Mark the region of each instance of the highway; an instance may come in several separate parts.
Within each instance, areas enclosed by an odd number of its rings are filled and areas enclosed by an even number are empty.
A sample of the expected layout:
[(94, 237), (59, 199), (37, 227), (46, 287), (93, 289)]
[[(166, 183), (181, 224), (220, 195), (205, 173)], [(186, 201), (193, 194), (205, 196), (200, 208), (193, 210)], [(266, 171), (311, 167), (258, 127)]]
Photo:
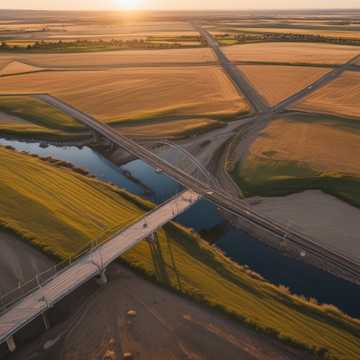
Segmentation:
[(219, 207), (234, 215), (239, 216), (250, 224), (260, 228), (264, 231), (269, 233), (280, 240), (286, 237), (286, 241), (305, 251), (308, 255), (319, 259), (319, 262), (326, 262), (329, 271), (347, 280), (360, 284), (360, 262), (350, 258), (337, 249), (326, 249), (322, 247), (309, 237), (263, 216), (251, 210), (246, 202), (229, 194), (221, 189), (212, 187), (169, 163), (141, 145), (117, 132), (108, 125), (98, 121), (92, 117), (78, 110), (58, 99), (46, 94), (38, 94), (34, 96), (68, 114), (77, 119), (116, 145), (138, 158), (143, 160), (153, 167), (161, 169), (164, 173), (188, 189), (191, 189), (199, 194), (203, 195)]
[(245, 96), (252, 106), (257, 112), (267, 112), (270, 108), (266, 101), (256, 90), (249, 82), (244, 74), (230, 61), (227, 58), (221, 50), (219, 44), (209, 32), (200, 26), (196, 24), (192, 24), (195, 30), (199, 32), (202, 37), (206, 40), (209, 46), (215, 54), (219, 62), (230, 79), (234, 84), (241, 96), (245, 95)]
[(5, 311), (0, 318), (0, 343), (5, 342), (19, 330), (46, 311), (49, 308), (73, 291), (92, 278), (101, 274), (106, 267), (121, 255), (141, 241), (148, 237), (178, 215), (182, 213), (199, 200), (201, 196), (191, 190), (187, 190), (179, 194), (147, 213), (139, 220), (116, 233), (111, 239), (101, 244), (92, 251), (84, 255), (70, 265), (37, 289)]
[(352, 70), (357, 69), (356, 65), (360, 58), (360, 54), (355, 56), (347, 62), (327, 73), (317, 80), (305, 88), (283, 100), (278, 104), (272, 107), (270, 107), (266, 101), (257, 91), (247, 79), (246, 77), (236, 65), (230, 61), (222, 51), (221, 48), (216, 40), (207, 30), (203, 29), (200, 25), (192, 24), (195, 30), (199, 32), (201, 36), (205, 39), (214, 52), (219, 62), (233, 83), (235, 83), (237, 88), (241, 94), (245, 95), (248, 100), (256, 111), (261, 114), (261, 113), (268, 114), (281, 112), (298, 102), (304, 98), (335, 79), (347, 70)]
[(360, 59), (360, 55), (357, 55), (351, 59), (347, 62), (327, 73), (311, 84), (303, 89), (287, 98), (276, 105), (272, 108), (272, 112), (281, 112), (293, 105), (329, 83), (334, 80), (346, 71), (348, 70), (352, 70), (354, 64)]

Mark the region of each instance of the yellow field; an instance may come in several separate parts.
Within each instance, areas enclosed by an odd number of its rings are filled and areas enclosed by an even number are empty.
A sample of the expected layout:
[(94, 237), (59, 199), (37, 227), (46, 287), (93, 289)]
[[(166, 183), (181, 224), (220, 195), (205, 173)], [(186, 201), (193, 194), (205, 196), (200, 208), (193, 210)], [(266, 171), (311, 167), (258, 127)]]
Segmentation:
[(345, 73), (327, 85), (317, 91), (313, 94), (306, 98), (301, 102), (293, 107), (295, 109), (310, 112), (314, 112), (332, 114), (351, 117), (360, 117), (360, 73), (354, 72), (345, 72)]
[(152, 117), (163, 115), (226, 115), (249, 111), (249, 106), (244, 98), (240, 98), (232, 84), (220, 68), (215, 66), (200, 68), (195, 67), (147, 68), (115, 69), (106, 71), (52, 72), (46, 72), (6, 77), (0, 79), (0, 93), (5, 94), (22, 92), (27, 93), (46, 92), (58, 97), (78, 108), (104, 121)]
[(166, 63), (196, 63), (215, 62), (214, 56), (211, 50), (207, 48), (191, 48), (189, 49), (172, 49), (150, 50), (127, 50), (102, 52), (84, 53), (42, 54), (18, 54), (4, 53), (0, 54), (0, 64), (12, 61), (23, 61), (34, 66), (50, 68), (69, 67), (92, 66), (96, 67), (101, 66), (118, 66), (132, 64), (139, 64), (146, 65)]
[(312, 43), (277, 43), (267, 43), (249, 44), (229, 46), (223, 49), (226, 55), (233, 61), (257, 61), (278, 62), (299, 63), (322, 64), (338, 64), (343, 63), (360, 53), (359, 47), (339, 45)]
[(241, 28), (243, 27), (237, 29), (239, 30), (250, 31), (254, 32), (263, 33), (283, 33), (292, 34), (311, 35), (318, 36), (316, 35), (327, 37), (332, 37), (348, 39), (360, 39), (360, 31), (340, 31), (328, 29), (321, 30), (315, 29), (305, 29), (283, 28)]
[[(288, 289), (271, 284), (250, 270), (236, 264), (226, 257), (217, 249), (189, 230), (171, 222), (158, 232), (159, 237), (158, 250), (154, 256), (145, 240), (141, 242), (122, 257), (129, 265), (158, 280), (164, 285), (224, 312), (234, 318), (238, 318), (250, 326), (278, 338), (284, 342), (300, 346), (318, 354), (328, 352), (330, 356), (338, 359), (357, 360), (360, 324), (358, 320), (349, 318), (331, 305), (322, 306), (299, 297), (290, 295)], [(0, 226), (11, 229), (25, 240), (48, 252), (67, 259), (95, 239), (103, 239), (118, 229), (139, 218), (146, 208), (151, 209), (151, 205), (118, 188), (49, 163), (36, 158), (0, 147), (0, 196)]]
[(251, 147), (247, 161), (251, 162), (252, 160), (259, 159), (271, 161), (293, 161), (310, 166), (314, 170), (322, 172), (337, 173), (356, 176), (360, 176), (360, 157), (354, 154), (360, 154), (360, 133), (346, 129), (331, 123), (298, 122), (290, 119), (283, 118), (271, 122), (262, 135), (254, 143)]
[[(224, 125), (222, 122), (210, 119), (203, 118), (205, 119), (193, 119), (177, 120), (173, 120), (166, 122), (154, 123), (143, 125), (130, 126), (120, 125), (115, 125), (114, 128), (123, 134), (128, 136), (151, 137), (165, 137), (172, 138), (184, 136), (195, 133), (199, 131), (209, 130), (215, 127), (219, 127)], [(0, 115), (0, 124), (1, 122), (1, 113)]]
[(274, 105), (286, 98), (299, 91), (313, 82), (329, 71), (328, 69), (312, 67), (302, 67), (280, 66), (258, 65), (242, 65), (238, 68), (244, 72), (246, 76), (262, 96), (267, 100), (270, 105)]
[[(126, 17), (118, 21), (105, 24), (107, 25), (87, 21), (83, 23), (78, 21), (71, 23), (55, 23), (51, 22), (39, 23), (0, 23), (0, 31), (6, 31), (17, 35), (18, 38), (39, 40), (58, 39), (89, 39), (93, 40), (100, 39), (136, 39), (144, 38), (148, 36), (165, 35), (175, 36), (182, 35), (198, 35), (189, 23), (180, 21), (148, 21), (132, 20)], [(28, 31), (37, 31), (37, 33), (32, 33)], [(45, 27), (48, 31), (42, 31)], [(26, 34), (20, 33), (26, 31)]]
[(0, 69), (0, 76), (4, 76), (17, 74), (22, 73), (27, 73), (40, 71), (42, 70), (41, 68), (25, 64), (17, 61), (13, 61)]

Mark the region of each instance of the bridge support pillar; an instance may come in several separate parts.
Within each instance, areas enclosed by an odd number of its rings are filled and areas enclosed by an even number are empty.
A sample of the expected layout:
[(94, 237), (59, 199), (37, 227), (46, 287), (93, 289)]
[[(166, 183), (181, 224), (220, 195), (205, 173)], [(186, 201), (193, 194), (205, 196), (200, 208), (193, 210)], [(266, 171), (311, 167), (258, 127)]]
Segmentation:
[(16, 350), (16, 346), (15, 341), (13, 336), (9, 337), (6, 341), (8, 348), (10, 352), (14, 352)]
[(50, 329), (50, 322), (46, 313), (47, 312), (44, 312), (41, 314), (45, 329), (48, 330)]
[(100, 285), (106, 285), (108, 283), (108, 279), (106, 275), (106, 269), (103, 269), (97, 279), (97, 283)]

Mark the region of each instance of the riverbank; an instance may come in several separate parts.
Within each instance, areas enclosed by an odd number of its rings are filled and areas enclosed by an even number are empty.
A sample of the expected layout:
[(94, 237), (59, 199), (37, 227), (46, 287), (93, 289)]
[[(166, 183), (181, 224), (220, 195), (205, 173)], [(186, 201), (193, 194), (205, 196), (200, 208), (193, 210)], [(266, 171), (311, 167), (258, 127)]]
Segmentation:
[[(236, 264), (227, 258), (216, 248), (210, 245), (191, 230), (174, 223), (170, 223), (158, 233), (158, 253), (154, 254), (146, 242), (142, 242), (123, 257), (124, 261), (151, 279), (155, 279), (166, 286), (209, 306), (222, 311), (254, 328), (300, 348), (320, 354), (328, 353), (344, 359), (356, 359), (355, 355), (358, 350), (360, 323), (343, 314), (332, 306), (323, 306), (289, 294), (286, 288), (272, 285), (247, 268)], [(31, 189), (33, 194), (44, 196), (43, 192), (58, 195), (52, 211), (54, 217), (50, 223), (46, 216), (38, 216), (32, 201), (27, 227), (22, 216), (22, 225), (25, 232), (34, 231), (34, 223), (42, 221), (41, 227), (46, 234), (48, 226), (56, 221), (57, 226), (51, 226), (52, 237), (44, 237), (40, 243), (35, 238), (27, 237), (29, 241), (45, 250), (62, 257), (71, 255), (88, 240), (96, 238), (105, 230), (124, 223), (124, 211), (129, 212), (125, 219), (134, 219), (151, 205), (140, 200), (134, 203), (135, 196), (124, 197), (125, 192), (115, 187), (89, 177), (75, 173), (69, 169), (59, 168), (42, 160), (12, 151), (1, 149), (4, 153), (3, 159), (11, 155), (19, 159), (19, 163), (41, 168), (42, 177), (37, 177), (37, 182), (42, 181), (41, 185)], [(14, 168), (12, 172), (12, 184), (21, 184), (24, 192), (24, 165), (20, 173)], [(15, 201), (22, 204), (21, 215), (26, 210), (24, 201)], [(71, 186), (64, 187), (62, 181), (71, 181)], [(69, 227), (69, 218), (78, 220)], [(44, 175), (51, 172), (54, 182)], [(96, 195), (96, 207), (90, 204)], [(121, 206), (121, 215), (119, 219), (119, 211), (116, 206)], [(56, 230), (63, 229), (67, 229), (56, 234)], [(297, 331), (299, 326), (303, 328), (302, 332)], [(82, 190), (78, 187), (80, 181)], [(91, 186), (88, 192), (86, 186)], [(35, 231), (35, 237), (40, 235)], [(81, 218), (76, 214), (82, 214)]]

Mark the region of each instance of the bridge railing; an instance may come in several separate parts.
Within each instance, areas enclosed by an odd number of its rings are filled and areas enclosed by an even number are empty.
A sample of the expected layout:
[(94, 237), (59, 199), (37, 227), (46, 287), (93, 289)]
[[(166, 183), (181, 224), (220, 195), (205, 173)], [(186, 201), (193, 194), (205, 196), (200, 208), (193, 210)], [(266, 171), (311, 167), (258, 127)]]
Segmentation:
[[(35, 291), (39, 290), (62, 272), (66, 270), (85, 255), (93, 253), (100, 247), (107, 242), (136, 223), (141, 221), (145, 221), (145, 218), (150, 214), (156, 211), (167, 203), (174, 201), (178, 197), (182, 195), (176, 194), (164, 202), (154, 207), (139, 217), (130, 222), (125, 226), (122, 225), (108, 230), (100, 238), (90, 242), (75, 254), (70, 256), (46, 270), (37, 274), (31, 279), (22, 283), (19, 283), (19, 286), (7, 292), (0, 297), (0, 316), (7, 311), (14, 305)], [(45, 295), (43, 300), (46, 301)]]
[(75, 261), (80, 258), (94, 249), (97, 243), (96, 241), (92, 241), (92, 242), (88, 244), (75, 255), (68, 258), (58, 263), (42, 272), (38, 273), (31, 279), (21, 283), (15, 288), (5, 293), (0, 296), (0, 315), (8, 310), (11, 306), (35, 291), (40, 289), (50, 281), (58, 274), (63, 271), (67, 268)]

